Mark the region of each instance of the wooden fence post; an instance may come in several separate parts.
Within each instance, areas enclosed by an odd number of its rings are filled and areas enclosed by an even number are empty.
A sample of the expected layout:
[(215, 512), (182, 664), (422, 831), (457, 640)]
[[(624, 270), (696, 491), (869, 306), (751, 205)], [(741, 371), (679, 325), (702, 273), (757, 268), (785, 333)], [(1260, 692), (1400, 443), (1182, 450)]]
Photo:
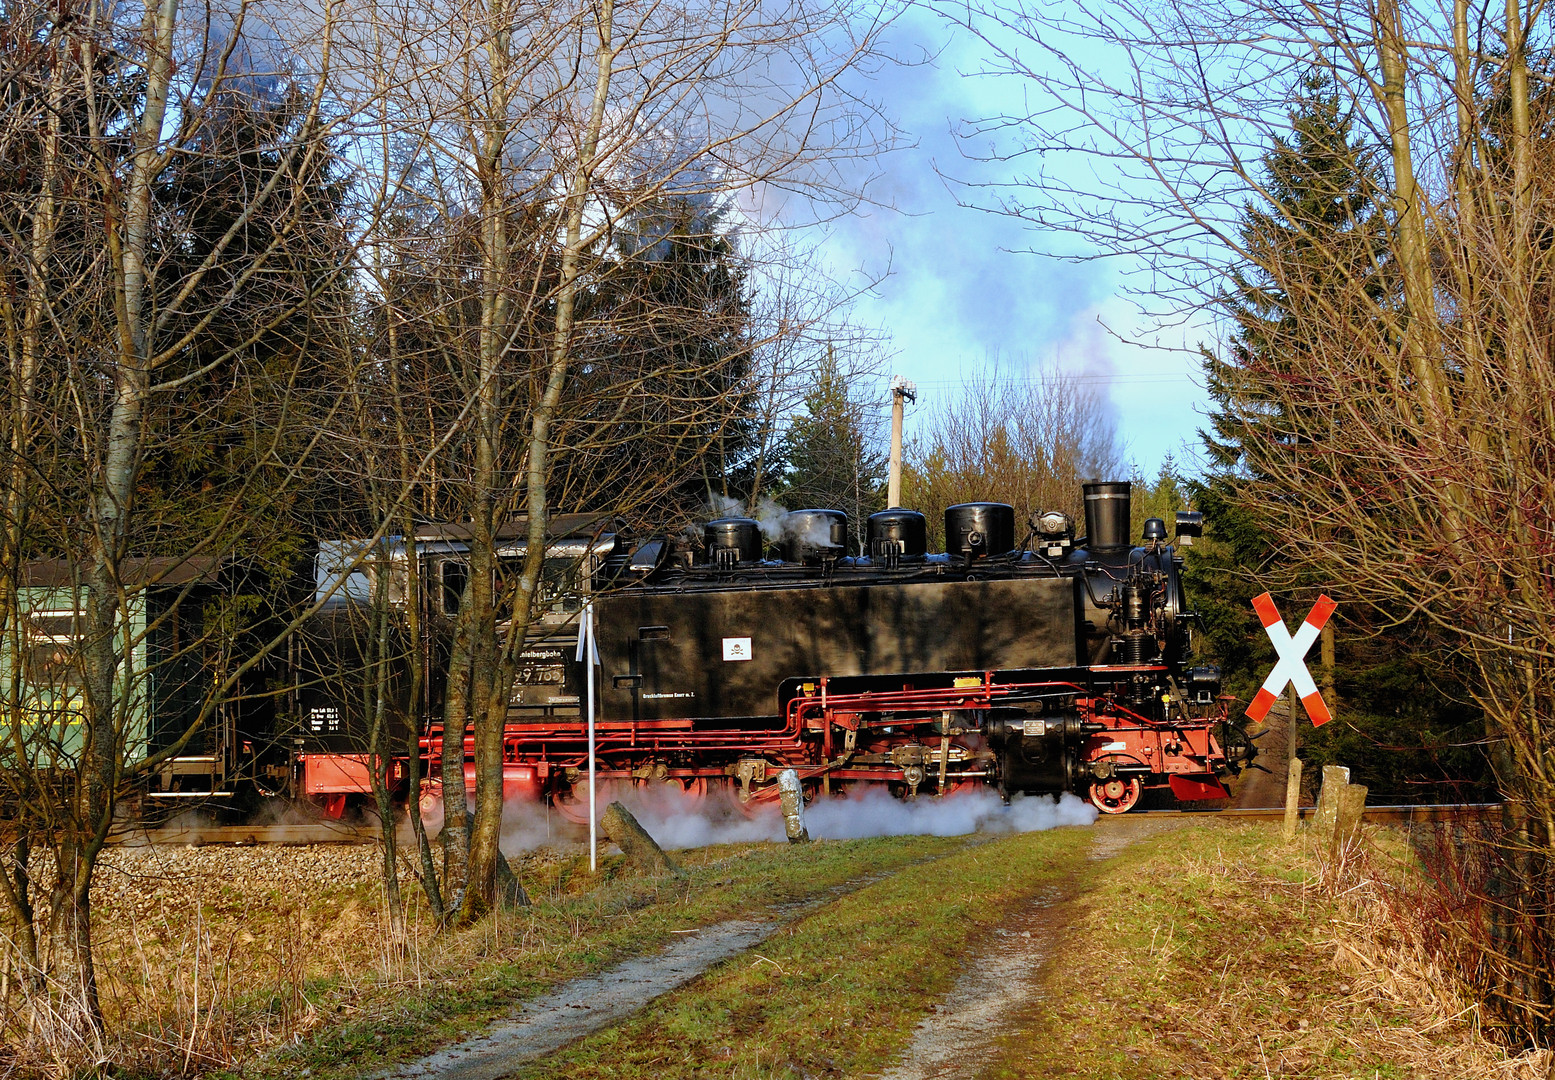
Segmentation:
[(1302, 761), (1298, 758), (1292, 757), (1288, 766), (1288, 774), (1283, 834), (1286, 839), (1294, 838), (1299, 818), (1299, 797), (1302, 775)]

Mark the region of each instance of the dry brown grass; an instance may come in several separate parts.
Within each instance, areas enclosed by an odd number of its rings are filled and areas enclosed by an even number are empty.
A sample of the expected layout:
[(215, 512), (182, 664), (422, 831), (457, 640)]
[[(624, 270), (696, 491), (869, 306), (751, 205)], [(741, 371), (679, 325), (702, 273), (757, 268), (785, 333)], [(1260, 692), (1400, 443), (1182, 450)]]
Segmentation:
[[(12, 1048), (11, 1068), (60, 1075), (108, 1064), (127, 1074), (190, 1076), (228, 1067), (280, 1043), (304, 1038), (327, 1019), (318, 990), (363, 979), (401, 979), (425, 952), (435, 930), (422, 911), (412, 911), (410, 940), (397, 950), (389, 948), (376, 848), (334, 846), (313, 848), (124, 848), (104, 855), (93, 895), (98, 984), (108, 1034), (103, 1045), (74, 1045), (64, 1030), (33, 1035)], [(27, 1013), (48, 1006), (17, 991), (5, 997), (4, 1031), (35, 1029)]]
[[(112, 853), (95, 896), (99, 976), (109, 1035), (104, 1047), (0, 1046), (0, 1075), (58, 1077), (85, 1070), (110, 1071), (117, 1077), (296, 1076), (307, 1068), (316, 1077), (356, 1073), (420, 1052), (512, 1008), (514, 1000), (668, 940), (672, 931), (800, 899), (958, 847), (965, 838), (907, 837), (846, 843), (726, 846), (680, 853), (689, 881), (619, 876), (617, 858), (605, 859), (600, 877), (588, 875), (585, 854), (544, 852), (528, 854), (517, 867), (535, 905), (483, 921), (459, 933), (438, 934), (407, 873), (402, 876), (411, 904), (405, 935), (395, 938), (384, 915), (376, 848), (161, 849)], [(2, 1031), (17, 1033), (23, 1004), (13, 991)]]
[[(1409, 1021), (1366, 1036), (1387, 1049), (1390, 1057), (1423, 1070), (1429, 1065), (1443, 1076), (1544, 1080), (1555, 1075), (1555, 1049), (1507, 1049), (1505, 1028), (1488, 1011), (1472, 978), (1479, 966), (1473, 953), (1482, 945), (1482, 933), (1474, 924), (1480, 912), (1446, 890), (1441, 879), (1423, 872), (1418, 860), (1400, 832), (1370, 828), (1331, 859), (1318, 846), (1309, 844), (1305, 855), (1317, 869), (1317, 885), (1333, 902), (1332, 934), (1314, 944), (1332, 949), (1334, 969), (1348, 976), (1353, 999), (1382, 1002)], [(1426, 837), (1428, 847), (1434, 849), (1434, 837)]]
[(1124, 1080), (1304, 1077), (1325, 1080), (1548, 1080), (1551, 1052), (1505, 1047), (1488, 1027), (1465, 982), (1450, 975), (1455, 960), (1435, 949), (1431, 907), (1411, 899), (1424, 885), (1412, 872), (1407, 849), (1396, 836), (1374, 830), (1330, 866), (1314, 844), (1281, 842), (1278, 830), (1259, 824), (1181, 829), (1125, 851), (1081, 904), (1065, 954), (1083, 960), (1053, 968), (1045, 1004), (1020, 1022), (1024, 1032), (1005, 1041), (1003, 1055), (988, 1076), (1015, 1078), (1080, 1077)]

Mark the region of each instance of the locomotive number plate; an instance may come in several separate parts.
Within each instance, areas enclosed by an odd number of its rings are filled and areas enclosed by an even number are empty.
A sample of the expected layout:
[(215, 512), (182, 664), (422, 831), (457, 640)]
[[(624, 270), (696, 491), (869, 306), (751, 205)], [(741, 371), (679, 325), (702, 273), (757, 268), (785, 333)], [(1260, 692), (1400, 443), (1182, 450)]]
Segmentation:
[(1026, 737), (1041, 737), (1046, 735), (1046, 722), (1041, 720), (1025, 720), (1023, 723), (1023, 735)]

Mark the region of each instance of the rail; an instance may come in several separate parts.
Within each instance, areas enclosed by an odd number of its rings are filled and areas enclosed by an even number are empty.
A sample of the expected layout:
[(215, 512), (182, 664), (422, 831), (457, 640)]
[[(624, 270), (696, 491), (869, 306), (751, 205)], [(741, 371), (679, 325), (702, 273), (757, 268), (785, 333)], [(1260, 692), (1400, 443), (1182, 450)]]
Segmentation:
[[(1470, 804), (1385, 805), (1367, 806), (1364, 811), (1365, 820), (1397, 822), (1420, 822), (1486, 816), (1501, 810), (1503, 804), (1491, 803)], [(1149, 812), (1155, 814), (1193, 815), (1284, 820), (1285, 808), (1228, 808), (1221, 810), (1193, 811), (1162, 810)], [(1315, 814), (1315, 806), (1303, 806), (1298, 808), (1299, 817), (1306, 818)]]
[[(317, 823), (266, 825), (204, 825), (151, 829), (133, 829), (111, 835), (108, 843), (127, 846), (146, 844), (172, 846), (256, 846), (260, 845), (305, 846), (328, 844), (365, 844), (378, 842), (380, 831), (376, 824), (362, 823), (321, 822)], [(410, 830), (402, 824), (397, 833), (402, 843), (411, 839)]]

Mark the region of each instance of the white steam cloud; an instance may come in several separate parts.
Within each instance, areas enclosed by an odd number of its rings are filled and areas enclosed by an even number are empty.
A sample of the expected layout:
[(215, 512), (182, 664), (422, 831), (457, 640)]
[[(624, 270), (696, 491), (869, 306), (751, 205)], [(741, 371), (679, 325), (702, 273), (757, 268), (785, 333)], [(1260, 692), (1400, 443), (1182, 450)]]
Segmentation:
[(716, 494), (710, 494), (708, 505), (709, 515), (714, 518), (735, 516), (752, 518), (757, 521), (762, 535), (768, 542), (775, 543), (796, 538), (802, 543), (814, 546), (824, 547), (831, 545), (831, 523), (825, 519), (811, 519), (801, 528), (798, 523), (788, 518), (789, 510), (771, 499), (764, 497), (754, 506), (748, 508), (738, 500)]
[(708, 510), (709, 516), (713, 518), (744, 516), (744, 508), (742, 503), (736, 499), (709, 492)]
[[(1021, 833), (1096, 822), (1098, 810), (1069, 792), (1057, 797), (1016, 795), (1007, 806), (989, 788), (959, 793), (941, 799), (926, 797), (908, 803), (882, 790), (871, 789), (845, 797), (819, 798), (805, 806), (805, 821), (812, 838), (837, 840), (900, 835), (954, 836), (975, 833)], [(784, 823), (776, 801), (742, 808), (728, 790), (698, 797), (671, 785), (636, 787), (623, 791), (602, 784), (598, 798), (599, 811), (618, 798), (665, 849), (686, 849), (718, 844), (785, 840)], [(565, 820), (559, 813), (540, 804), (510, 803), (504, 808), (502, 848), (508, 855), (554, 843), (587, 841), (586, 827)]]
[(924, 798), (909, 802), (896, 799), (886, 792), (873, 790), (845, 799), (820, 799), (806, 807), (805, 821), (813, 836), (842, 839), (903, 835), (955, 836), (977, 832), (1008, 833), (1039, 831), (1067, 825), (1090, 825), (1099, 817), (1096, 808), (1068, 792), (1056, 798), (1015, 795), (1007, 806), (992, 790), (983, 789), (938, 799)]
[(787, 509), (769, 498), (763, 498), (752, 510), (750, 515), (756, 519), (764, 536), (774, 542), (782, 539), (784, 528), (784, 517), (788, 513)]

